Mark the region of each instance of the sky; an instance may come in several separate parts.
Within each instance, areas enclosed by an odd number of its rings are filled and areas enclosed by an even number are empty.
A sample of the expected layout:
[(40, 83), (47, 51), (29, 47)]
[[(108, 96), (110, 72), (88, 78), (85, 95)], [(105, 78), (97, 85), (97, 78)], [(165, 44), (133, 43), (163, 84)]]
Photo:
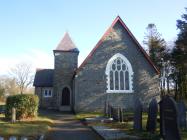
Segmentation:
[(178, 31), (176, 27), (176, 20), (181, 18), (181, 15), (185, 12), (184, 7), (187, 7), (187, 0), (156, 0), (154, 1), (146, 0), (75, 0), (0, 0), (0, 75), (8, 74), (11, 68), (15, 67), (16, 63), (30, 63), (34, 72), (36, 68), (53, 68), (54, 59), (52, 50), (54, 50), (67, 31), (76, 45), (80, 52), (79, 57), (79, 66), (85, 58), (96, 44), (116, 17), (119, 15), (134, 35), (141, 45), (145, 35), (146, 28), (149, 23), (154, 23), (164, 39), (168, 42), (175, 40), (177, 36)]

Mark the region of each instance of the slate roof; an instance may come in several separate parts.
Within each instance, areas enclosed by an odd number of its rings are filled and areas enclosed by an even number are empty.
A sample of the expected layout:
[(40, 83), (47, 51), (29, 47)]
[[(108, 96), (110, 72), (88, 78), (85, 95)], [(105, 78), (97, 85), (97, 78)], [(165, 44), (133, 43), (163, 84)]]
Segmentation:
[(52, 87), (53, 85), (53, 80), (54, 70), (52, 69), (38, 69), (36, 72), (34, 80), (34, 82), (33, 86), (38, 87)]
[(60, 42), (57, 47), (54, 51), (78, 51), (78, 50), (75, 45), (68, 33), (69, 32), (66, 32), (63, 38)]

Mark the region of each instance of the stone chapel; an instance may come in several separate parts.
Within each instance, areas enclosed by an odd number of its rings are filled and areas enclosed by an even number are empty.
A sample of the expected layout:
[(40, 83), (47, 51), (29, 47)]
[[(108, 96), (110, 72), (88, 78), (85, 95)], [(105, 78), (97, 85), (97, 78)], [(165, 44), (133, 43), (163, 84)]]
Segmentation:
[(79, 51), (67, 33), (65, 35), (55, 50), (53, 50), (54, 58), (54, 69), (37, 69), (36, 72), (34, 81), (35, 93), (39, 98), (40, 108), (46, 108), (57, 109), (63, 111), (73, 111), (77, 112), (86, 111), (101, 111), (104, 109), (106, 101), (112, 105), (122, 106), (128, 110), (134, 108), (134, 101), (138, 98), (142, 101), (145, 108), (152, 98), (159, 98), (159, 78), (158, 76), (159, 72), (145, 51), (119, 16), (118, 16), (86, 58), (78, 68), (78, 59)]

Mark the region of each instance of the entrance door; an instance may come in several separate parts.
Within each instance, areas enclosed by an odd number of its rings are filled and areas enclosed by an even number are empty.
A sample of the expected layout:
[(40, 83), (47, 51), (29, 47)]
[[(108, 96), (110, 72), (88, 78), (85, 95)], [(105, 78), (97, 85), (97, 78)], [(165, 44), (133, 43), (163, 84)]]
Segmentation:
[(69, 106), (70, 104), (70, 92), (69, 88), (65, 87), (62, 91), (61, 102), (61, 106)]

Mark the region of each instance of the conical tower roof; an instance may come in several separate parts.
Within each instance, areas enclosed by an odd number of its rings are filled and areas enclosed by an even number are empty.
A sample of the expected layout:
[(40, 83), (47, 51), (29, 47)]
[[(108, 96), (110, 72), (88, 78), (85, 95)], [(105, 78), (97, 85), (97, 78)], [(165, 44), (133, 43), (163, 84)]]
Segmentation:
[(56, 51), (78, 51), (78, 50), (72, 40), (68, 33), (69, 32), (66, 32), (63, 38), (60, 42), (55, 50)]

